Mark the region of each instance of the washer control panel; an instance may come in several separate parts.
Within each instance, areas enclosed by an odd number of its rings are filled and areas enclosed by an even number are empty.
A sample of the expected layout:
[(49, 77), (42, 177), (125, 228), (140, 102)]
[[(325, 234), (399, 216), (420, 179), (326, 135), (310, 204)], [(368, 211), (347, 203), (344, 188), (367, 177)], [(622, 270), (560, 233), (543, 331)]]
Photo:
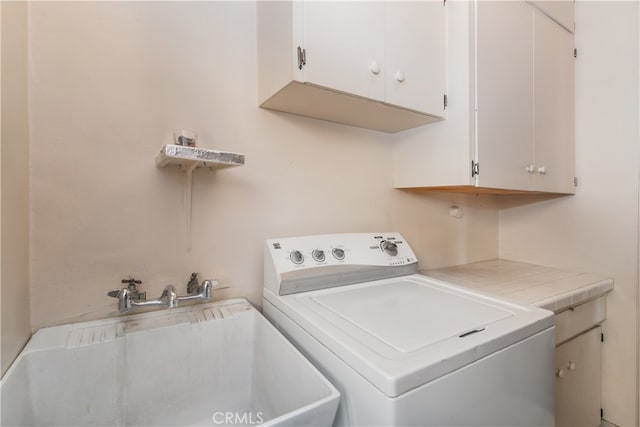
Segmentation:
[(323, 235), (272, 239), (267, 240), (267, 251), (271, 254), (273, 261), (279, 272), (329, 265), (342, 265), (347, 264), (381, 266), (394, 266), (410, 264), (417, 262), (416, 256), (404, 238), (398, 233), (360, 233)]
[(264, 270), (265, 274), (265, 286), (282, 295), (282, 283), (291, 289), (298, 289), (323, 286), (323, 281), (330, 284), (356, 283), (358, 279), (367, 280), (404, 274), (417, 271), (417, 258), (408, 243), (399, 233), (393, 232), (383, 233), (354, 233), (321, 235), (270, 239), (266, 241)]

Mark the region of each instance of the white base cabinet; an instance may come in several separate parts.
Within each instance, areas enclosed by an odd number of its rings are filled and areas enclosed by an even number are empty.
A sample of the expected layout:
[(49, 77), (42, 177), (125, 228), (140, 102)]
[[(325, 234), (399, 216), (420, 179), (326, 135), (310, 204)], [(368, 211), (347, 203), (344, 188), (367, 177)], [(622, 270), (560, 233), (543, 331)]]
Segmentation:
[(389, 132), (396, 132), (442, 120), (445, 116), (446, 70), (446, 7), (444, 2), (387, 1), (344, 2), (336, 1), (264, 1), (257, 4), (258, 68), (259, 104), (265, 108)]
[(598, 427), (601, 422), (600, 404), (601, 392), (601, 326), (597, 326), (556, 347), (556, 427)]
[(569, 194), (574, 192), (574, 35), (530, 3), (523, 1), (507, 1), (450, 2), (448, 9), (448, 80), (448, 119), (443, 123), (395, 135), (394, 156), (395, 188), (419, 188), (436, 190), (504, 193), (515, 192), (545, 192)]
[(601, 420), (601, 372), (602, 324), (606, 318), (606, 296), (603, 295), (587, 302), (571, 306), (555, 315), (556, 337), (556, 427), (599, 427)]

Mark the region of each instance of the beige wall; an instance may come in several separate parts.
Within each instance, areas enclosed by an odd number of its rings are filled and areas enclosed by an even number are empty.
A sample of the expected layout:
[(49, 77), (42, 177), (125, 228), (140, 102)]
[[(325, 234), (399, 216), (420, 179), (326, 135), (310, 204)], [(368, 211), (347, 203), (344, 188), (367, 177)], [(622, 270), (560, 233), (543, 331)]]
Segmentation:
[(1, 200), (1, 317), (1, 367), (4, 372), (30, 336), (29, 299), (29, 183), (29, 156), (27, 93), (27, 4), (22, 2), (3, 2), (1, 4), (1, 103), (2, 107), (1, 114)]
[[(154, 298), (166, 283), (175, 283), (182, 292), (191, 271), (219, 279), (228, 289), (218, 292), (219, 297), (243, 296), (260, 305), (262, 290), (262, 246), (265, 238), (320, 233), (399, 229), (414, 246), (423, 267), (435, 267), (497, 257), (497, 202), (472, 196), (422, 196), (393, 190), (390, 135), (264, 110), (257, 108), (255, 4), (250, 2), (165, 3), (161, 2), (119, 3), (31, 3), (29, 24), (31, 56), (30, 82), (32, 231), (31, 238), (32, 327), (104, 315), (114, 310), (116, 301), (106, 297), (106, 291), (120, 286), (120, 278), (132, 275), (144, 281), (143, 287)], [(200, 169), (194, 175), (192, 251), (186, 252), (183, 176), (177, 169), (155, 169), (154, 157), (176, 128), (198, 129), (200, 146), (246, 153), (246, 166), (215, 172)], [(447, 214), (452, 202), (464, 206), (466, 216), (458, 221)]]
[(504, 258), (529, 261), (553, 266), (603, 272), (614, 275), (615, 291), (608, 296), (608, 319), (605, 326), (606, 339), (603, 349), (603, 406), (606, 419), (622, 426), (638, 425), (636, 384), (637, 380), (638, 308), (638, 267), (639, 123), (639, 80), (638, 63), (639, 41), (638, 2), (598, 2), (578, 1), (576, 5), (576, 43), (578, 50), (576, 66), (576, 162), (579, 185), (576, 196), (544, 201), (531, 198), (504, 198), (500, 215), (500, 255)]

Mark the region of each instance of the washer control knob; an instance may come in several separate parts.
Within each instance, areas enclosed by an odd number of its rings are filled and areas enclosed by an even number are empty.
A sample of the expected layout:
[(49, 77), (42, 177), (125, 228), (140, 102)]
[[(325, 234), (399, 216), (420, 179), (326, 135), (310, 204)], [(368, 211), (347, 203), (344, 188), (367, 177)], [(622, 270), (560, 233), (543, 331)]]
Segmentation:
[(388, 254), (388, 255), (395, 256), (399, 253), (398, 252), (397, 246), (395, 243), (385, 240), (383, 240), (380, 244), (381, 250)]
[(312, 256), (315, 261), (320, 262), (324, 262), (326, 259), (324, 251), (319, 249), (316, 249), (312, 251)]
[(300, 251), (296, 250), (290, 253), (290, 257), (291, 261), (295, 264), (302, 264), (304, 261), (304, 257), (302, 253)]
[(345, 256), (345, 253), (343, 249), (339, 248), (336, 248), (332, 249), (332, 254), (335, 259), (340, 260), (344, 260)]

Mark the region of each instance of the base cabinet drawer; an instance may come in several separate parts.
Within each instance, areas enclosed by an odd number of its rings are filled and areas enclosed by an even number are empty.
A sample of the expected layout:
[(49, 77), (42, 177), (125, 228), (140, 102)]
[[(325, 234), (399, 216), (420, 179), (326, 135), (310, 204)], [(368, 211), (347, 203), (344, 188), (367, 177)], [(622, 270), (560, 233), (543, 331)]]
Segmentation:
[(602, 296), (598, 298), (572, 307), (555, 315), (556, 335), (556, 345), (560, 344), (565, 341), (581, 333), (590, 329), (594, 326), (602, 322), (606, 319), (606, 296)]
[(597, 326), (556, 347), (556, 427), (574, 426), (579, 427), (596, 427), (600, 425), (601, 355), (601, 326)]

